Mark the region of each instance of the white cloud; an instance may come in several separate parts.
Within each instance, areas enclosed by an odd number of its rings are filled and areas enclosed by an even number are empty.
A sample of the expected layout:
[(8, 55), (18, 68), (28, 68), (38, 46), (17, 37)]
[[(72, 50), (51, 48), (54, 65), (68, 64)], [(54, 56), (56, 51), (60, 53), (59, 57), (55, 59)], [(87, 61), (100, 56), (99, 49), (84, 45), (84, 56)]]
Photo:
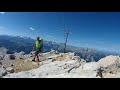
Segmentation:
[(29, 27), (30, 30), (34, 31), (35, 29), (33, 27)]
[(5, 27), (0, 26), (0, 30), (1, 29)]
[(0, 12), (0, 14), (5, 14), (5, 12)]
[(0, 29), (7, 29), (5, 27), (1, 26), (0, 25)]

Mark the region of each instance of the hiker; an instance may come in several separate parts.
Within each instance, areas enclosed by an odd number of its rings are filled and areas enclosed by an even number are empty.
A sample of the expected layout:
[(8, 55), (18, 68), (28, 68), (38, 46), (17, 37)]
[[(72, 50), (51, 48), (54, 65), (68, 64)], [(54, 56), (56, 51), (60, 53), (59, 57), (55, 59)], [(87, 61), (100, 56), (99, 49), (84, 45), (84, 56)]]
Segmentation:
[(42, 53), (43, 43), (43, 39), (39, 39), (41, 38), (39, 37), (38, 36), (34, 46), (32, 51), (34, 51), (35, 48), (35, 55), (33, 60), (31, 61), (36, 61), (36, 57), (37, 57), (37, 61), (39, 61), (39, 56), (38, 55), (41, 51)]

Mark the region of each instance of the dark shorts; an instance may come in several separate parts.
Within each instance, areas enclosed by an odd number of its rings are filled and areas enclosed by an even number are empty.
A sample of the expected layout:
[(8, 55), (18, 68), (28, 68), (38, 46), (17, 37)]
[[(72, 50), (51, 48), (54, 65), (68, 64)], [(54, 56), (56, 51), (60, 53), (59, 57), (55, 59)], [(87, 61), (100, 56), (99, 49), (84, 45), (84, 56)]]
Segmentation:
[(35, 55), (38, 55), (41, 51), (42, 53), (41, 48), (37, 49), (36, 48)]

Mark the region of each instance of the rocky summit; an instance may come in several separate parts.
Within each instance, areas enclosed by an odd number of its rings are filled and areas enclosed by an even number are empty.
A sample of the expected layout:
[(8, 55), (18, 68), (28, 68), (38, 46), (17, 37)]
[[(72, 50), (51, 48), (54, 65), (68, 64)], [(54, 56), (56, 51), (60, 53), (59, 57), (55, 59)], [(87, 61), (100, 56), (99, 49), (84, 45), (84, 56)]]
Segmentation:
[(32, 62), (33, 56), (34, 56), (34, 52), (29, 53), (31, 54), (26, 54), (23, 52), (13, 54), (14, 58), (15, 59), (10, 59), (12, 58), (8, 57), (7, 60), (1, 60), (0, 77), (3, 78), (119, 78), (120, 76), (120, 57), (118, 56), (112, 56), (114, 55), (107, 56), (103, 58), (101, 58), (98, 62), (92, 61), (94, 62), (87, 62), (83, 59), (81, 57), (77, 56), (73, 53), (70, 52), (66, 53), (60, 53), (57, 51), (52, 50), (52, 51), (45, 53), (39, 54), (40, 62)]

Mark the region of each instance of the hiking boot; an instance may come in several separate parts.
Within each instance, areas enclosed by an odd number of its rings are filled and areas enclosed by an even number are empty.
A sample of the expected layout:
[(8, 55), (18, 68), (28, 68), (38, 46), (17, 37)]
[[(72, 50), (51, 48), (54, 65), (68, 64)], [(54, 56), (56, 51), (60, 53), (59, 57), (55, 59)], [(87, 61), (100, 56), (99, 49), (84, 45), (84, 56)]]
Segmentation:
[(31, 60), (34, 62), (35, 62), (35, 59)]

